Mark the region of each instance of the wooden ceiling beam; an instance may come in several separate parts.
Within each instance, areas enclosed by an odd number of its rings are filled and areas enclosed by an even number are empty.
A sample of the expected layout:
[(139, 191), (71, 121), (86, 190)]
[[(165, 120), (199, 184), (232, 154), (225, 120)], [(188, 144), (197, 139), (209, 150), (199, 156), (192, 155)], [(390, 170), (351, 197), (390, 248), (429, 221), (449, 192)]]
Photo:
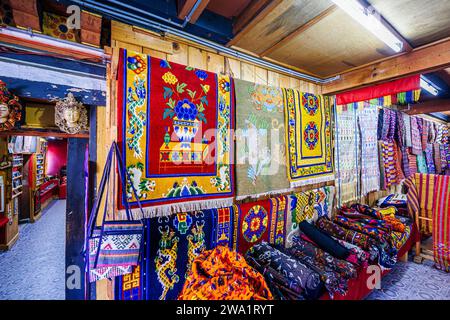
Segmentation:
[(436, 71), (450, 66), (450, 37), (431, 44), (414, 49), (410, 52), (406, 52), (378, 62), (340, 74), (340, 79), (326, 84), (322, 88), (324, 94), (332, 94), (392, 80), (411, 75)]
[(281, 0), (258, 0), (256, 1), (252, 1), (249, 5), (237, 19), (234, 25), (233, 32), (235, 34), (234, 38), (230, 40), (227, 44), (228, 47), (234, 45), (245, 35), (257, 24), (263, 19), (283, 1)]
[(335, 5), (333, 5), (328, 8), (309, 21), (304, 24), (300, 26), (295, 30), (268, 48), (260, 54), (261, 57), (268, 56), (272, 52), (288, 43), (294, 38), (298, 37), (302, 33), (320, 21), (327, 16), (334, 12), (338, 7)]
[[(197, 2), (197, 0), (178, 0), (178, 18), (181, 19), (185, 19), (189, 14), (194, 7)], [(196, 22), (200, 16), (206, 8), (210, 0), (201, 0), (200, 3), (195, 9), (189, 21), (192, 24), (196, 23)]]
[(446, 111), (450, 111), (450, 99), (434, 99), (428, 101), (411, 105), (411, 109), (407, 110), (404, 110), (404, 112), (410, 115), (426, 114)]

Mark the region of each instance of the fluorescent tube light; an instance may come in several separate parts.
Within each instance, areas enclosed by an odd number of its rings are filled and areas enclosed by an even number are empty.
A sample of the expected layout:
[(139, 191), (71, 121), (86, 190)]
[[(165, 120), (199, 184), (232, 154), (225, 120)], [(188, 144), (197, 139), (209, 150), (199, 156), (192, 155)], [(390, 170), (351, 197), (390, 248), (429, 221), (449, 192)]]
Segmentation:
[(428, 79), (426, 77), (422, 76), (420, 78), (420, 86), (434, 96), (437, 96), (439, 93), (438, 87)]
[(403, 50), (403, 41), (394, 34), (383, 24), (382, 19), (380, 14), (371, 7), (370, 10), (364, 6), (357, 0), (332, 0), (333, 2), (359, 23), (372, 33), (383, 42), (393, 50), (397, 53)]

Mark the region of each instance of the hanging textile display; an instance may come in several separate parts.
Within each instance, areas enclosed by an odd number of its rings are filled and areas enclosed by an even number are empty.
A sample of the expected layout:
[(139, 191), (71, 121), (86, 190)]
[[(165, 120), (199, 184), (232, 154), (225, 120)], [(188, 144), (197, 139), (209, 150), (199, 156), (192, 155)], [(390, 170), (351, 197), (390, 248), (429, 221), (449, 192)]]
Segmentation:
[(334, 99), (320, 95), (315, 95), (291, 89), (283, 89), (283, 93), (285, 106), (285, 116), (287, 153), (287, 168), (288, 178), (292, 187), (329, 181), (334, 179), (334, 170), (332, 150), (332, 112)]
[(395, 145), (393, 140), (386, 140), (380, 142), (381, 148), (381, 154), (383, 163), (384, 175), (384, 188), (386, 189), (393, 185), (397, 183), (396, 159), (394, 156), (394, 151)]
[(406, 133), (407, 128), (405, 125), (404, 119), (406, 115), (401, 112), (397, 112), (398, 126), (398, 153), (399, 161), (401, 165), (400, 171), (402, 171), (405, 177), (409, 177), (411, 173), (410, 172), (408, 156), (408, 149), (406, 141), (407, 131)]
[(366, 196), (369, 192), (381, 189), (380, 188), (380, 176), (378, 151), (377, 134), (378, 112), (376, 106), (365, 104), (363, 108), (358, 110), (358, 124), (361, 149), (360, 155), (361, 153), (360, 161), (361, 165), (360, 174), (360, 186), (361, 184), (360, 192), (361, 196)]
[(410, 148), (408, 148), (407, 155), (408, 164), (409, 168), (410, 176), (412, 176), (416, 173), (417, 173), (418, 168), (417, 167), (417, 156), (411, 153)]
[(412, 150), (411, 148), (412, 153), (416, 155), (420, 155), (423, 151), (422, 149), (421, 136), (419, 128), (419, 118), (414, 116), (410, 116), (411, 124), (411, 134)]
[[(118, 79), (118, 140), (124, 156), (126, 169), (130, 175), (144, 209), (145, 217), (151, 217), (189, 211), (230, 206), (234, 195), (234, 170), (231, 164), (234, 146), (232, 137), (234, 104), (233, 86), (229, 77), (208, 72), (125, 50), (121, 50)], [(125, 192), (132, 206), (137, 201), (128, 189), (119, 192)]]
[(433, 239), (433, 248), (435, 265), (439, 269), (450, 273), (450, 176), (438, 175), (440, 176), (436, 176), (436, 184), (435, 189), (437, 197), (433, 209), (433, 231), (432, 235)]
[(384, 83), (364, 88), (353, 90), (352, 91), (336, 95), (336, 104), (341, 105), (353, 103), (358, 103), (366, 101), (374, 105), (383, 106), (402, 105), (410, 103), (414, 103), (418, 101), (420, 97), (420, 74)]
[(428, 169), (426, 161), (425, 153), (423, 151), (419, 156), (418, 154), (416, 158), (417, 160), (417, 171), (418, 173), (422, 173), (424, 174), (428, 173)]
[(286, 178), (286, 162), (285, 129), (283, 98), (282, 89), (253, 83), (234, 78), (236, 97), (236, 183), (237, 200), (250, 196), (255, 197), (271, 194), (289, 192), (290, 184)]
[(397, 184), (399, 184), (403, 179), (404, 181), (405, 177), (402, 168), (402, 156), (400, 148), (398, 144), (397, 144), (394, 139), (393, 145), (394, 143), (393, 151), (394, 149), (394, 161), (395, 167), (397, 174)]
[(429, 236), (432, 232), (432, 225), (431, 221), (432, 217), (432, 212), (436, 196), (435, 189), (435, 180), (437, 176), (432, 174), (415, 174), (415, 183), (417, 190), (419, 202), (419, 209), (420, 215), (428, 219), (423, 223), (420, 224), (421, 228), (421, 232)]
[(427, 172), (430, 174), (436, 174), (436, 168), (434, 162), (434, 157), (433, 144), (429, 143), (427, 143), (426, 151), (425, 152), (425, 156), (427, 167)]
[(411, 125), (411, 117), (408, 115), (404, 113), (401, 113), (402, 115), (403, 124), (405, 137), (404, 138), (405, 142), (405, 146), (409, 148), (412, 147)]
[(357, 120), (356, 111), (353, 106), (344, 106), (338, 105), (336, 108), (336, 133), (335, 152), (336, 174), (337, 196), (339, 201), (338, 205), (356, 200), (358, 191), (357, 183), (358, 183), (357, 175), (358, 163), (358, 148), (359, 144), (358, 140), (359, 136), (355, 134), (356, 122)]
[(234, 233), (237, 235), (237, 251), (244, 254), (253, 246), (263, 241), (269, 241), (269, 239), (280, 244), (284, 243), (286, 232), (286, 221), (287, 197), (283, 196), (276, 198), (279, 200), (264, 200), (253, 202), (239, 204), (235, 206), (238, 217), (238, 222), (235, 227), (236, 229)]
[(306, 220), (311, 222), (316, 221), (321, 217), (326, 217), (331, 218), (332, 214), (334, 194), (335, 194), (335, 187), (331, 186), (321, 188), (312, 190), (293, 194), (288, 196), (288, 202), (286, 224), (286, 242), (285, 246), (288, 247), (292, 246), (293, 237), (299, 235), (299, 225), (302, 221)]
[(226, 247), (221, 246), (212, 250), (204, 252), (193, 261), (192, 270), (189, 274), (179, 298), (181, 300), (271, 300), (273, 297), (265, 281), (263, 276), (250, 267), (242, 256)]

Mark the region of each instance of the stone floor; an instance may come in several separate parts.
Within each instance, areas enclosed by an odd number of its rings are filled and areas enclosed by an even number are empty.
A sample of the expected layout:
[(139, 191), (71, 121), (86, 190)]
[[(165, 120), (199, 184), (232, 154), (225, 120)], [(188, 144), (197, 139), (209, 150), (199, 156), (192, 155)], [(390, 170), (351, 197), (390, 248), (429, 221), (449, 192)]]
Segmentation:
[(422, 264), (417, 264), (411, 261), (405, 262), (399, 262), (382, 280), (381, 290), (376, 290), (367, 297), (368, 300), (450, 300), (450, 273), (438, 270), (433, 267), (433, 262), (425, 260)]
[(0, 300), (65, 300), (65, 222), (66, 200), (58, 200), (51, 203), (45, 210), (42, 216), (36, 223), (20, 225), (19, 239), (10, 251), (0, 252)]

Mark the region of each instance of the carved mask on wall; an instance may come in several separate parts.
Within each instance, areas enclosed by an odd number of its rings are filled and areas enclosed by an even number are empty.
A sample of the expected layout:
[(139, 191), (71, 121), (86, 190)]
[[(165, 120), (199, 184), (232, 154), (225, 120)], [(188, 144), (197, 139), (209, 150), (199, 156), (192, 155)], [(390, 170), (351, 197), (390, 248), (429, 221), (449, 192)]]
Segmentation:
[(88, 122), (87, 111), (81, 102), (76, 101), (72, 93), (69, 93), (67, 97), (58, 101), (57, 101), (55, 109), (55, 123), (61, 131), (71, 134), (75, 134), (79, 133), (88, 129)]

